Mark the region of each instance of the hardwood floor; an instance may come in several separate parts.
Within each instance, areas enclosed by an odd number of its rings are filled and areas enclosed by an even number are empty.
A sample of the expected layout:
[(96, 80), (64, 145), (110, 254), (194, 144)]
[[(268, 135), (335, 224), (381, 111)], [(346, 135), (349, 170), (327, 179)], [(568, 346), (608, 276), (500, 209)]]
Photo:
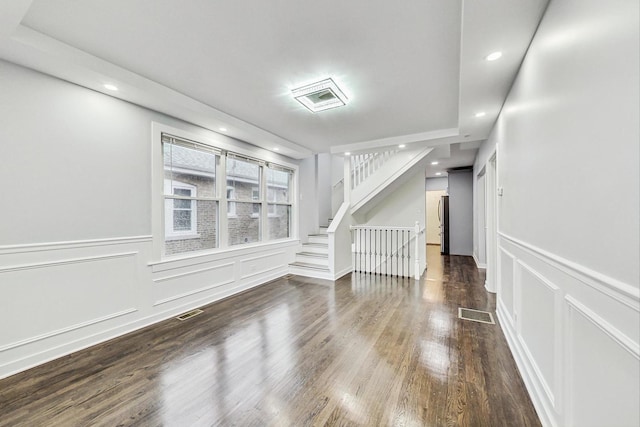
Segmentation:
[(333, 282), (290, 276), (203, 308), (205, 313), (186, 321), (169, 320), (71, 355), (0, 381), (0, 426), (213, 426), (264, 426), (348, 425), (359, 426), (539, 426), (540, 424), (499, 326), (457, 319), (458, 306), (494, 312), (495, 298), (483, 290), (484, 275), (478, 272), (471, 257), (440, 256), (438, 248), (428, 248), (429, 269), (422, 281), (355, 274)]

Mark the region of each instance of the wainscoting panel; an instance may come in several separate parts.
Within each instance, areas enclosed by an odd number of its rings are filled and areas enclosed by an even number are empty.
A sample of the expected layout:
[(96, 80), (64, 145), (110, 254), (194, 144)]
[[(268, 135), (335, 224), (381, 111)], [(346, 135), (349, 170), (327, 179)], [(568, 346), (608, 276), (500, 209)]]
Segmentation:
[(136, 260), (137, 252), (123, 252), (97, 256), (71, 258), (5, 267), (0, 268), (0, 291), (2, 298), (0, 313), (3, 324), (12, 326), (5, 329), (0, 337), (0, 351), (42, 339), (91, 324), (135, 309), (129, 294), (136, 290)]
[(515, 258), (512, 254), (501, 247), (499, 247), (498, 268), (499, 273), (498, 276), (498, 296), (502, 301), (509, 317), (509, 322), (514, 323), (514, 282), (514, 262)]
[(222, 264), (218, 263), (213, 265), (202, 265), (191, 268), (184, 267), (175, 269), (175, 271), (170, 270), (166, 270), (153, 279), (154, 285), (154, 306), (160, 305), (193, 295), (212, 290), (217, 287), (223, 286), (234, 282), (234, 262), (227, 262)]
[(279, 251), (277, 252), (261, 255), (253, 256), (246, 258), (241, 261), (241, 278), (244, 279), (250, 278), (254, 276), (266, 273), (279, 268), (284, 263), (286, 263), (286, 256), (285, 251)]
[(519, 338), (537, 376), (550, 402), (554, 404), (558, 386), (556, 377), (558, 372), (561, 355), (560, 351), (561, 325), (562, 314), (561, 309), (562, 296), (560, 289), (524, 262), (517, 260), (516, 265), (517, 286), (519, 290)]
[(153, 241), (151, 236), (128, 237), (22, 245), (0, 246), (0, 362), (0, 378), (135, 330), (259, 285), (286, 274), (299, 244), (297, 239), (270, 244), (236, 248), (226, 251), (199, 254), (158, 261), (153, 260)]
[(622, 334), (588, 308), (573, 298), (567, 297), (568, 326), (567, 355), (567, 426), (607, 426), (630, 427), (640, 425), (640, 396), (638, 384), (640, 380), (640, 356), (638, 352), (638, 345)]
[(544, 426), (639, 426), (640, 376), (640, 299), (637, 288), (630, 284), (622, 283), (507, 235), (501, 234), (499, 240), (497, 314), (510, 347)]

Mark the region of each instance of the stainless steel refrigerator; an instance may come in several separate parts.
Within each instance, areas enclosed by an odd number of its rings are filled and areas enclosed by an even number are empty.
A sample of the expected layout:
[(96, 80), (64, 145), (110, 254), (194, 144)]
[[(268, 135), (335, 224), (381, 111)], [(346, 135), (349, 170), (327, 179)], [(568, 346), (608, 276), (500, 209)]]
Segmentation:
[(438, 214), (440, 225), (441, 254), (449, 254), (449, 196), (441, 196), (438, 209)]

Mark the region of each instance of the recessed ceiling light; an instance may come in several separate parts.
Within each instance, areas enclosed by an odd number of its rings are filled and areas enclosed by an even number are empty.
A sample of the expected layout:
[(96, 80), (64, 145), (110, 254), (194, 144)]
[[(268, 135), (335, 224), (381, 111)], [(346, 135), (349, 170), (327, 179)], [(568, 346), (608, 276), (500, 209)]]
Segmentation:
[(499, 50), (488, 55), (485, 59), (489, 61), (493, 61), (498, 59), (501, 58), (502, 54)]
[(292, 96), (309, 110), (313, 112), (318, 112), (338, 107), (345, 106), (347, 102), (347, 97), (340, 89), (333, 80), (330, 78), (298, 88), (292, 90)]
[(274, 147), (273, 150), (275, 151), (279, 151), (279, 148), (278, 147)]
[(485, 116), (487, 114), (484, 112), (479, 112), (475, 114), (475, 118), (476, 116), (477, 118)]
[(345, 152), (344, 154), (345, 156), (349, 156), (352, 154), (349, 152)]
[(118, 87), (112, 84), (103, 84), (104, 88), (113, 91), (117, 91), (118, 89)]
[(435, 161), (431, 162), (431, 165), (437, 165), (440, 163), (438, 161)]
[(434, 174), (438, 176), (442, 175), (442, 173), (441, 172), (437, 172), (437, 173)]
[(226, 132), (227, 130), (228, 129), (224, 127), (220, 127), (219, 130), (223, 132)]
[(407, 146), (405, 144), (401, 144), (397, 146), (400, 148), (404, 148)]

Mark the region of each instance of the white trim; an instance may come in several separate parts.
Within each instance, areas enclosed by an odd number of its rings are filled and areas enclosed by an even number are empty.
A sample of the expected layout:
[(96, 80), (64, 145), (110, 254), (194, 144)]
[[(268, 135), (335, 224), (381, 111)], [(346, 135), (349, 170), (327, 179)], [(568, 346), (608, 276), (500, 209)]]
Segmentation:
[(477, 269), (485, 269), (485, 271), (487, 267), (486, 264), (482, 263), (479, 262), (475, 253), (473, 253), (472, 256), (476, 265)]
[(586, 306), (571, 296), (567, 295), (565, 299), (570, 308), (574, 309), (593, 324), (597, 327), (628, 352), (637, 359), (640, 360), (640, 344), (632, 339), (612, 325)]
[(0, 273), (4, 273), (34, 269), (55, 266), (66, 265), (101, 260), (119, 258), (134, 256), (138, 254), (138, 251), (133, 251), (131, 252), (127, 252), (112, 254), (95, 256), (85, 257), (71, 258), (60, 260), (15, 265), (0, 268)]
[(124, 244), (145, 243), (152, 241), (152, 235), (143, 235), (139, 236), (135, 236), (111, 238), (93, 239), (69, 241), (64, 241), (28, 244), (8, 245), (0, 246), (0, 255), (7, 255), (28, 252), (48, 251), (55, 250), (61, 250), (112, 245)]
[(133, 308), (124, 310), (76, 324), (32, 337), (12, 343), (0, 347), (0, 353), (14, 348), (23, 346), (31, 343), (49, 338), (95, 324), (136, 312), (139, 309)]
[(540, 398), (546, 395), (543, 390), (539, 389), (537, 379), (522, 348), (518, 344), (519, 342), (514, 335), (514, 329), (508, 325), (514, 326), (506, 321), (509, 317), (502, 301), (498, 299), (497, 303), (496, 314), (500, 327), (502, 330), (522, 378), (526, 388), (542, 424), (544, 426), (559, 427), (555, 418), (553, 408), (549, 406), (545, 400)]
[[(562, 290), (542, 274), (520, 259), (516, 259), (516, 263), (520, 270), (518, 276), (518, 281), (522, 280), (521, 275), (524, 270), (528, 272), (553, 294), (554, 307), (553, 312), (554, 338), (553, 371), (553, 379), (555, 387), (553, 393), (549, 388), (547, 382), (541, 374), (535, 362), (532, 363), (536, 371), (536, 375), (541, 378), (541, 382), (553, 406), (558, 409), (562, 404), (562, 387), (563, 379), (562, 372), (563, 350), (563, 339), (562, 334), (564, 330), (563, 305)], [(520, 334), (519, 338), (531, 361), (534, 361), (521, 335)], [(520, 305), (522, 301), (520, 298)]]
[[(155, 301), (152, 306), (154, 307), (187, 297), (193, 295), (213, 289), (222, 286), (229, 284), (235, 281), (232, 277), (232, 279), (225, 281), (206, 286), (201, 288), (195, 289), (179, 294)], [(186, 275), (204, 271), (208, 269), (205, 269), (196, 271), (183, 274)], [(230, 265), (234, 265), (234, 263), (231, 263), (215, 267), (224, 267)], [(154, 280), (155, 283), (159, 280)]]
[(248, 254), (268, 249), (271, 245), (275, 249), (282, 247), (298, 246), (300, 242), (299, 239), (280, 239), (268, 242), (256, 242), (252, 244), (242, 245), (226, 248), (223, 250), (218, 249), (214, 250), (201, 251), (164, 259), (157, 261), (152, 261), (147, 263), (148, 266), (153, 267), (153, 273), (179, 267), (170, 266), (174, 264), (185, 262), (187, 266), (197, 264), (210, 262), (209, 260), (198, 262), (192, 262), (206, 257), (210, 257), (212, 261), (241, 256), (244, 251)]
[(153, 279), (151, 280), (155, 283), (157, 283), (165, 281), (187, 276), (221, 268), (235, 265), (235, 262), (229, 262), (231, 263), (222, 264), (208, 267), (196, 270), (192, 270), (187, 272), (180, 273)]
[(531, 254), (555, 267), (563, 272), (608, 296), (613, 298), (636, 311), (640, 311), (640, 289), (634, 287), (616, 279), (595, 271), (530, 244), (501, 232), (498, 232), (499, 236), (521, 248)]

